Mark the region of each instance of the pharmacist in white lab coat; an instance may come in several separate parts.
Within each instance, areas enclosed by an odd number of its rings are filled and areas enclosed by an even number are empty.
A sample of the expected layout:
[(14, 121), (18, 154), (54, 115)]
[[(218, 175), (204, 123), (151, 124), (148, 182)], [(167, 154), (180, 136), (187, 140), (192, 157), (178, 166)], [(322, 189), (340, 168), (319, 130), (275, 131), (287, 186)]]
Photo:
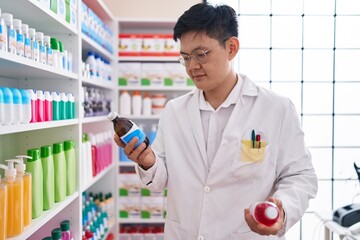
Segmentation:
[[(300, 220), (309, 204), (309, 199), (314, 198), (317, 191), (317, 180), (311, 161), (311, 157), (304, 142), (304, 134), (301, 128), (297, 112), (290, 100), (258, 86), (245, 75), (238, 74), (233, 70), (232, 62), (239, 50), (237, 15), (233, 9), (225, 5), (214, 7), (204, 2), (192, 7), (180, 17), (174, 28), (174, 38), (180, 40), (180, 60), (197, 87), (194, 91), (169, 101), (161, 114), (157, 136), (153, 145), (146, 148), (145, 142), (134, 150), (137, 139), (133, 139), (125, 146), (115, 135), (115, 140), (129, 158), (138, 163), (137, 171), (141, 180), (149, 189), (158, 191), (167, 188), (167, 214), (165, 224), (165, 240), (246, 240), (283, 239), (287, 230)], [(251, 203), (268, 199), (278, 205), (281, 214), (278, 220), (271, 228), (255, 222), (248, 209)]]

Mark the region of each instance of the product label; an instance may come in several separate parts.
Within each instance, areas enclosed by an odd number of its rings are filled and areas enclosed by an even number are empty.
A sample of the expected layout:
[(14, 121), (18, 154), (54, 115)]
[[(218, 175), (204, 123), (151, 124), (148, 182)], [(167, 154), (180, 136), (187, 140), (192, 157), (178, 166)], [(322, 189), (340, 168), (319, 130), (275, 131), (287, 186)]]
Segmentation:
[(2, 31), (2, 27), (0, 24), (0, 48), (2, 49), (6, 49), (6, 45), (7, 41), (5, 33)]
[(16, 46), (15, 31), (12, 29), (10, 29), (9, 32), (9, 52), (15, 52), (16, 50)]
[(132, 127), (129, 131), (129, 132), (122, 136), (121, 139), (125, 144), (128, 144), (131, 140), (133, 137), (137, 137), (139, 140), (135, 147), (135, 148), (139, 146), (145, 139), (146, 136), (134, 123)]
[(46, 64), (46, 49), (44, 45), (40, 45), (40, 62)]
[(24, 49), (25, 57), (27, 58), (31, 58), (31, 51), (30, 40), (29, 38), (25, 38), (24, 45)]
[(34, 41), (33, 44), (33, 60), (38, 61), (39, 61), (39, 47), (38, 42)]
[(0, 34), (2, 34), (2, 26), (0, 24)]
[(54, 65), (53, 60), (53, 50), (51, 48), (47, 48), (47, 61), (48, 65), (52, 66)]
[(23, 34), (16, 34), (16, 41), (17, 39), (16, 46), (16, 50), (18, 55), (23, 56), (24, 54), (24, 41)]

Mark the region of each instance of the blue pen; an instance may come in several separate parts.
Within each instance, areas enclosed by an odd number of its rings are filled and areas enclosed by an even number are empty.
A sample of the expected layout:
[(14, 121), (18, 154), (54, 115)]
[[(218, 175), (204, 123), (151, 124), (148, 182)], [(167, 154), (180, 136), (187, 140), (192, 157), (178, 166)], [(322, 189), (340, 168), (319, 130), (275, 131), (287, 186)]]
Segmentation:
[(252, 130), (252, 134), (251, 138), (252, 142), (252, 148), (255, 148), (255, 141), (256, 139), (255, 130)]

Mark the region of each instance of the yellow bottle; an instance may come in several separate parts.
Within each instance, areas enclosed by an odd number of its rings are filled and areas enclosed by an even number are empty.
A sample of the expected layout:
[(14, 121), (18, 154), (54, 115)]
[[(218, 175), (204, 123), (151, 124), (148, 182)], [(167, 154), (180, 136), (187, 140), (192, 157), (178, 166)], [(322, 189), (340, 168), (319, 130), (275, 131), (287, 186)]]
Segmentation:
[(8, 162), (8, 166), (0, 164), (1, 168), (5, 169), (5, 177), (3, 180), (7, 185), (8, 190), (7, 213), (6, 236), (8, 238), (16, 236), (22, 233), (24, 229), (23, 222), (23, 183), (22, 179), (18, 178), (16, 175), (16, 170), (13, 165), (13, 159), (9, 160), (5, 160)]
[(1, 184), (1, 175), (0, 177), (0, 240), (5, 240), (6, 238), (6, 228), (7, 218), (6, 220), (7, 214), (6, 216), (7, 210), (7, 187), (5, 184)]
[(32, 219), (32, 177), (31, 173), (25, 172), (26, 168), (26, 166), (23, 159), (26, 158), (31, 159), (32, 157), (24, 155), (20, 155), (15, 157), (18, 159), (17, 161), (13, 160), (17, 163), (15, 167), (17, 172), (17, 176), (23, 180), (23, 202), (24, 208), (23, 215), (24, 227), (29, 225), (31, 223)]

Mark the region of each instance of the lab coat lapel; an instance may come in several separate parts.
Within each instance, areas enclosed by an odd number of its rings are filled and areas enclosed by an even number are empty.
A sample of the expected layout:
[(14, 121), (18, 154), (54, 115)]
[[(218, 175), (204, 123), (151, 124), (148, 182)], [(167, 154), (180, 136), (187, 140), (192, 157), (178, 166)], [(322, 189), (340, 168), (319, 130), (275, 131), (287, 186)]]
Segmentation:
[(204, 135), (203, 131), (202, 124), (199, 107), (199, 93), (202, 91), (196, 90), (193, 95), (187, 107), (188, 114), (188, 118), (192, 129), (193, 134), (195, 138), (200, 152), (203, 160), (206, 167), (208, 167), (208, 164), (206, 151), (204, 139)]

